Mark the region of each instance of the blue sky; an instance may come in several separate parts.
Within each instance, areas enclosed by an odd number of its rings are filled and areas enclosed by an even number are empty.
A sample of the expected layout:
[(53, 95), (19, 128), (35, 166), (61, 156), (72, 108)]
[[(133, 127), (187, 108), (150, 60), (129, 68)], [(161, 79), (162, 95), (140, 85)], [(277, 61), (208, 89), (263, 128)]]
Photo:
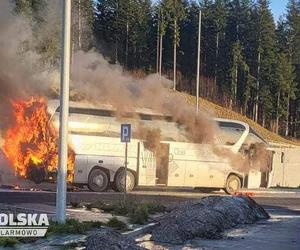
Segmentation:
[[(275, 20), (276, 21), (278, 21), (279, 17), (285, 13), (285, 11), (288, 0), (270, 0), (271, 5), (271, 9), (272, 9)], [(158, 0), (153, 0), (154, 2)]]
[(286, 7), (288, 0), (272, 0), (270, 1), (272, 10), (274, 15), (275, 20), (277, 21), (279, 19), (280, 15), (284, 14), (286, 11)]
[[(270, 0), (271, 7), (274, 17), (275, 21), (278, 21), (279, 17), (285, 13), (286, 11), (286, 7), (288, 0)], [(155, 2), (158, 0), (153, 0), (153, 2)]]

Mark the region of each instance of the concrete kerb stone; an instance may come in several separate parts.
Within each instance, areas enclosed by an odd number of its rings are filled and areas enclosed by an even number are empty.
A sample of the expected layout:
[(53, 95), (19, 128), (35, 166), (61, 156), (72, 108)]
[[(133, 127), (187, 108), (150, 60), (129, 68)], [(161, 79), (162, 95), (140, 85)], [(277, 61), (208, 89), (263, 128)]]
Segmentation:
[(14, 213), (36, 213), (38, 214), (45, 213), (51, 216), (55, 216), (55, 212), (43, 210), (34, 208), (30, 208), (19, 206), (11, 205), (0, 203), (1, 205), (0, 211), (10, 211)]
[(256, 194), (300, 194), (300, 188), (299, 190), (284, 188), (281, 189), (277, 188), (260, 188), (258, 189), (243, 189), (239, 190), (243, 193), (244, 192), (248, 192)]
[(135, 229), (131, 231), (129, 231), (122, 233), (123, 235), (134, 238), (140, 236), (140, 235), (150, 233), (152, 230), (158, 223), (152, 223), (145, 225), (141, 227)]

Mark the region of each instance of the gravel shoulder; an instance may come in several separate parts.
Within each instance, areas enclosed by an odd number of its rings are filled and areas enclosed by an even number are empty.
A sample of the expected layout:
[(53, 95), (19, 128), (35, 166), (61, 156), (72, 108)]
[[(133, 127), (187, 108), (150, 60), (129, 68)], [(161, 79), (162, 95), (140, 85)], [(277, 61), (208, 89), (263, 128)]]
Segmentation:
[(188, 241), (184, 244), (177, 245), (173, 244), (163, 244), (151, 241), (151, 234), (139, 238), (140, 245), (147, 249), (156, 250), (199, 250), (229, 250), (227, 249), (243, 250), (247, 249), (252, 250), (296, 250), (300, 250), (300, 216), (296, 215), (291, 215), (287, 214), (283, 216), (282, 212), (280, 215), (276, 214), (270, 214), (272, 219), (258, 222), (252, 225), (243, 225), (226, 231), (222, 239), (213, 240), (196, 238)]

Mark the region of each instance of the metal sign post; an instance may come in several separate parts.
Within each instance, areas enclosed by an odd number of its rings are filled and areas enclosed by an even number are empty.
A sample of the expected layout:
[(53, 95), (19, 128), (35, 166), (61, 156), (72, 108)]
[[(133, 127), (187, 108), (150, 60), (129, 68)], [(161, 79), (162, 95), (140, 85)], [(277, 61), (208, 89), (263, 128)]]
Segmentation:
[(121, 124), (121, 142), (125, 143), (125, 165), (124, 163), (125, 169), (125, 177), (124, 186), (125, 184), (124, 191), (124, 202), (126, 202), (127, 184), (127, 173), (128, 155), (128, 142), (130, 142), (131, 138), (131, 124)]
[(202, 13), (200, 9), (199, 13), (199, 17), (198, 34), (198, 44), (197, 61), (197, 75), (196, 92), (196, 110), (197, 116), (199, 113), (199, 97), (200, 73), (200, 69), (201, 51), (201, 29)]
[(128, 151), (128, 144), (126, 141), (125, 146), (125, 175), (124, 186), (125, 184), (124, 193), (124, 202), (126, 202), (127, 186), (127, 167)]
[(69, 105), (69, 90), (70, 68), (70, 52), (71, 30), (71, 0), (62, 0), (62, 45), (61, 68), (61, 78), (60, 82), (61, 86), (60, 91), (60, 117), (59, 140), (58, 170), (57, 181), (56, 206), (56, 218), (59, 223), (64, 224), (66, 219), (66, 191), (67, 187), (66, 182), (67, 174), (68, 152), (68, 127)]

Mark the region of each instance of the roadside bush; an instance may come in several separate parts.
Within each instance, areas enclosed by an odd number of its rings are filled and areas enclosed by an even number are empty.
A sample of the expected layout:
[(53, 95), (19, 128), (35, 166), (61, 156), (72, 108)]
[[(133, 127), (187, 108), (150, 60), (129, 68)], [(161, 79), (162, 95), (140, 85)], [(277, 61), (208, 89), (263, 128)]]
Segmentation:
[(132, 201), (121, 202), (113, 204), (107, 204), (101, 201), (97, 201), (93, 203), (85, 205), (89, 211), (93, 208), (97, 208), (105, 212), (110, 213), (114, 215), (127, 216), (130, 218), (130, 222), (134, 224), (144, 224), (148, 221), (149, 217), (149, 214), (153, 214), (162, 212), (166, 211), (166, 208), (160, 204), (156, 203), (143, 203), (145, 204), (135, 201), (130, 200)]
[(90, 211), (90, 209), (91, 211), (93, 207), (91, 203), (87, 203), (89, 204), (85, 204), (86, 209)]
[(50, 221), (50, 224), (47, 233), (47, 235), (56, 234), (83, 234), (92, 229), (95, 228), (101, 227), (102, 223), (100, 222), (87, 221), (85, 222), (79, 222), (78, 220), (74, 219), (67, 219), (65, 224), (60, 224), (56, 222), (52, 221)]
[(106, 225), (109, 227), (113, 228), (117, 230), (124, 231), (128, 230), (127, 224), (122, 221), (121, 221), (116, 217), (111, 218), (109, 221), (108, 221)]
[(70, 203), (73, 209), (74, 208), (81, 208), (82, 206), (80, 202), (76, 201), (71, 201)]
[(149, 217), (148, 207), (146, 205), (142, 204), (140, 205), (139, 205), (129, 213), (130, 222), (134, 224), (144, 224), (148, 221)]
[(101, 201), (97, 201), (86, 205), (87, 209), (90, 210), (93, 208), (96, 208), (108, 213), (109, 213), (115, 210), (116, 209), (116, 205), (110, 204), (105, 203)]
[(163, 206), (163, 205), (156, 203), (146, 203), (145, 205), (147, 206), (149, 214), (161, 213), (166, 211), (166, 207)]
[(129, 215), (130, 212), (134, 210), (137, 205), (137, 204), (131, 201), (126, 201), (128, 202), (121, 202), (118, 204), (116, 206), (113, 212), (114, 214), (119, 215), (125, 215), (123, 216)]

